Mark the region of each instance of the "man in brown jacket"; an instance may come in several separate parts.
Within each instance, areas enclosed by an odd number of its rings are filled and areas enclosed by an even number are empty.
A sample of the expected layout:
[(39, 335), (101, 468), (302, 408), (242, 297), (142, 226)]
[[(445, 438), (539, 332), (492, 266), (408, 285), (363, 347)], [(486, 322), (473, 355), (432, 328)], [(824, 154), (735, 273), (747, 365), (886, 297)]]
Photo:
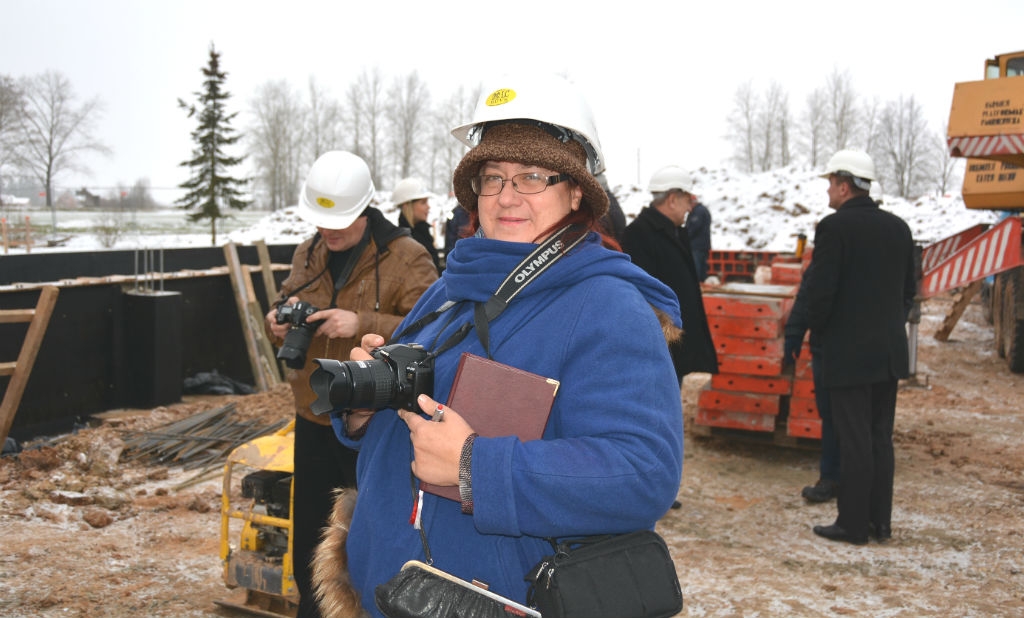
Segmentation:
[[(311, 339), (300, 336), (289, 338), (285, 356), (296, 408), (293, 491), (293, 556), (295, 576), (300, 592), (299, 617), (319, 616), (310, 582), (309, 564), (330, 510), (333, 489), (355, 486), (356, 453), (338, 443), (328, 416), (318, 417), (309, 409), (316, 397), (308, 382), (317, 358), (348, 360), (351, 349), (358, 346), (363, 334), (374, 333), (390, 336), (421, 295), (438, 277), (429, 253), (404, 230), (389, 222), (379, 210), (368, 206), (375, 191), (368, 167), (360, 158), (348, 152), (334, 151), (323, 154), (313, 165), (299, 196), (298, 215), (318, 228), (315, 236), (296, 247), (289, 275), (282, 284), (278, 301), (266, 317), (267, 327), (280, 347), (292, 328), (304, 328)], [(305, 317), (306, 326), (295, 327), (294, 321), (277, 324), (278, 314), (294, 307), (299, 300), (319, 309)], [(309, 345), (302, 355), (305, 340)]]

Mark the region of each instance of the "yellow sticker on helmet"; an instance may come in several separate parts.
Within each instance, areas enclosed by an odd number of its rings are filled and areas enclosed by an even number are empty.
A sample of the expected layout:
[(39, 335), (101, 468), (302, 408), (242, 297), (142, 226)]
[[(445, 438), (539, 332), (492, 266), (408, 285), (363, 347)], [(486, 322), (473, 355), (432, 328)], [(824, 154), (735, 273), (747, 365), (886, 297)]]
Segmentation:
[(315, 198), (318, 205), (324, 208), (333, 208), (336, 204), (331, 200), (323, 196)]
[(496, 106), (505, 104), (511, 102), (516, 97), (516, 93), (514, 90), (507, 88), (503, 88), (493, 91), (487, 98), (485, 102), (486, 106)]

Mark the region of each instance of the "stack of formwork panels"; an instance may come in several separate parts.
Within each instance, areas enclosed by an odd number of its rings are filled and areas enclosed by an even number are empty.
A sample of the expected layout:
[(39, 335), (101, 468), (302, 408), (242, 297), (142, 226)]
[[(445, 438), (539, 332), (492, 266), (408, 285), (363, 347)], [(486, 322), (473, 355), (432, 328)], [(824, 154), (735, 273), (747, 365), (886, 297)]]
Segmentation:
[(791, 394), (792, 378), (783, 374), (782, 360), (784, 336), (783, 329), (797, 289), (795, 285), (728, 283), (703, 292), (705, 310), (718, 356), (719, 371), (699, 394), (695, 425), (765, 432), (774, 432), (782, 407), (782, 397)]
[(820, 439), (821, 435), (821, 421), (816, 404), (813, 378), (811, 364), (811, 356), (810, 347), (805, 336), (801, 351), (794, 368), (791, 393), (788, 399), (788, 415), (786, 429), (787, 435), (794, 437)]

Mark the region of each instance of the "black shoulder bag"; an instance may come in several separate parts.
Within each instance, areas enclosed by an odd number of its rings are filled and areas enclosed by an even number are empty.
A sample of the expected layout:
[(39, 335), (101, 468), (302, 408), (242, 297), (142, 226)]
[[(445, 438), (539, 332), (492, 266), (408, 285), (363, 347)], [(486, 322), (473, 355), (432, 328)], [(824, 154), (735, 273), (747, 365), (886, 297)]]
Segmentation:
[(597, 536), (565, 540), (559, 543), (549, 538), (555, 553), (544, 558), (526, 575), (525, 580), (530, 583), (527, 604), (538, 609), (544, 618), (668, 618), (682, 611), (683, 599), (674, 564), (663, 539), (654, 531), (642, 530), (628, 534)]

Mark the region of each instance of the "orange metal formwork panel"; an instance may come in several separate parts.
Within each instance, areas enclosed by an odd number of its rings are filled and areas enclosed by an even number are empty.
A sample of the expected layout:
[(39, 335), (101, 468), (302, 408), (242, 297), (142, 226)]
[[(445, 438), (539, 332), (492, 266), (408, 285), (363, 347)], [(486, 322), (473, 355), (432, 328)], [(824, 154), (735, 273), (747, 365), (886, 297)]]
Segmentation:
[(773, 432), (775, 428), (775, 416), (755, 413), (749, 413), (714, 410), (699, 408), (694, 420), (695, 424), (706, 426), (765, 432)]
[(734, 318), (783, 318), (787, 311), (787, 303), (785, 298), (778, 298), (711, 292), (703, 294), (703, 300), (706, 314), (710, 317), (715, 316)]
[(773, 284), (799, 284), (802, 278), (803, 270), (802, 264), (796, 263), (773, 263), (771, 267), (771, 279)]
[(721, 391), (706, 389), (699, 394), (698, 406), (703, 409), (774, 415), (779, 413), (781, 395)]
[(819, 439), (821, 438), (821, 421), (812, 419), (796, 419), (790, 418), (787, 423), (786, 430), (787, 435), (793, 437)]
[(782, 372), (782, 359), (778, 358), (719, 355), (718, 362), (720, 373), (743, 374), (757, 376), (780, 376)]
[(784, 341), (780, 339), (752, 338), (744, 338), (721, 336), (712, 339), (718, 354), (722, 354), (738, 356), (751, 356), (782, 357), (784, 350)]
[(757, 376), (720, 373), (712, 376), (710, 383), (712, 390), (781, 395), (788, 395), (791, 391), (791, 380), (785, 376)]
[(813, 419), (820, 420), (820, 416), (817, 409), (816, 401), (813, 397), (799, 397), (795, 395), (789, 399), (789, 418), (808, 419)]
[(793, 378), (794, 380), (801, 379), (813, 380), (813, 375), (811, 363), (809, 358), (809, 354), (802, 354), (800, 358), (798, 358), (794, 368)]
[(814, 398), (815, 392), (813, 379), (805, 378), (798, 379), (794, 379), (792, 383), (792, 388), (791, 392), (793, 397)]
[(708, 315), (708, 324), (713, 337), (718, 336), (727, 336), (743, 338), (779, 338), (783, 331), (784, 324), (781, 318), (751, 318)]

